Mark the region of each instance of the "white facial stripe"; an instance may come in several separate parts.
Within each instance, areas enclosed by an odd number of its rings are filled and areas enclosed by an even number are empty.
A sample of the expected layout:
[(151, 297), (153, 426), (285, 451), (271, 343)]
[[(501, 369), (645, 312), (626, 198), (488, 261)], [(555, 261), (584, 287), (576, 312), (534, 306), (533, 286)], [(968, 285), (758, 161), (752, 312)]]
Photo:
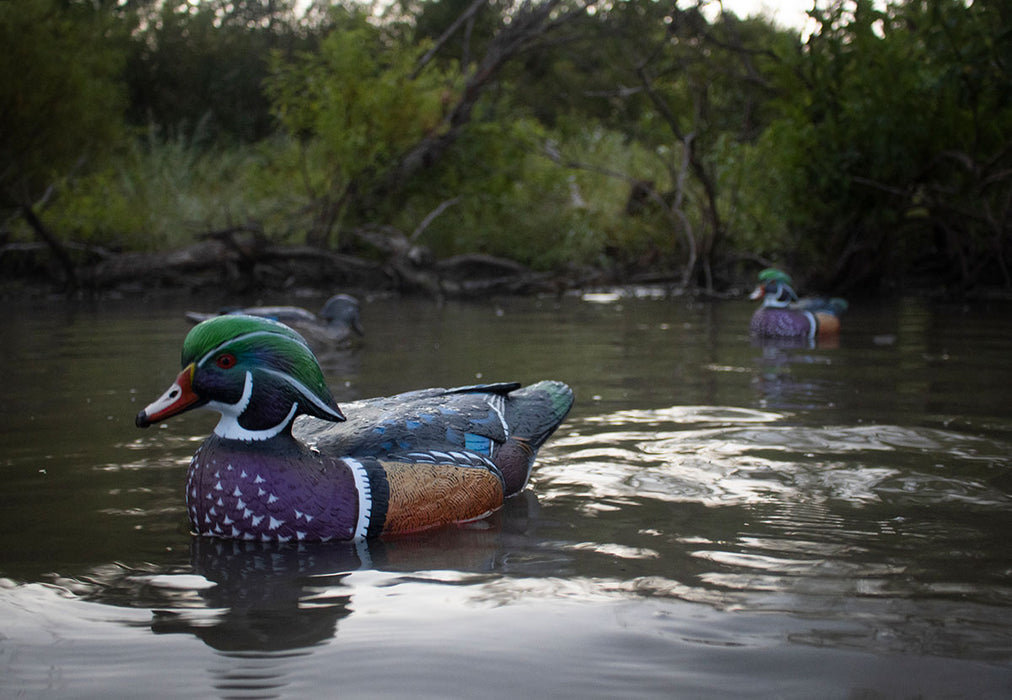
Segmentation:
[(253, 387), (252, 372), (246, 371), (243, 394), (236, 403), (230, 404), (214, 401), (205, 404), (206, 408), (218, 411), (222, 416), (214, 430), (215, 434), (222, 438), (249, 441), (259, 441), (269, 439), (281, 433), (284, 429), (293, 419), (297, 411), (298, 403), (293, 403), (288, 415), (282, 422), (273, 427), (261, 430), (250, 430), (242, 427), (239, 423), (239, 418), (248, 407), (252, 395)]
[(253, 380), (251, 371), (246, 371), (243, 393), (238, 401), (234, 406), (234, 414), (237, 416), (242, 414), (247, 408), (252, 395), (253, 387)]
[[(296, 389), (311, 403), (324, 413), (338, 419), (342, 419), (339, 413), (335, 412), (333, 408), (320, 401), (314, 392), (290, 375), (279, 371), (265, 368), (261, 371), (281, 379)], [(272, 336), (277, 334), (270, 331), (253, 331), (232, 338), (222, 343), (205, 354), (196, 364), (198, 368), (211, 358), (217, 355), (224, 347), (233, 342), (267, 335)], [(248, 403), (252, 390), (252, 376), (247, 372), (243, 398), (239, 402), (243, 404), (240, 409), (234, 412), (240, 416)], [(297, 342), (295, 338), (290, 339)]]
[[(229, 404), (218, 401), (209, 401), (203, 406), (205, 408), (219, 412), (223, 420), (219, 423), (219, 427), (228, 417), (231, 421), (236, 422), (238, 418), (247, 409), (252, 393), (252, 374), (248, 371), (245, 376), (245, 381), (243, 393), (237, 402), (233, 404)], [(214, 432), (218, 432), (217, 426)]]
[(321, 401), (314, 392), (290, 375), (276, 370), (263, 368), (262, 371), (278, 378), (287, 383), (295, 389), (315, 406), (328, 415), (334, 416), (336, 419), (338, 415), (332, 408)]

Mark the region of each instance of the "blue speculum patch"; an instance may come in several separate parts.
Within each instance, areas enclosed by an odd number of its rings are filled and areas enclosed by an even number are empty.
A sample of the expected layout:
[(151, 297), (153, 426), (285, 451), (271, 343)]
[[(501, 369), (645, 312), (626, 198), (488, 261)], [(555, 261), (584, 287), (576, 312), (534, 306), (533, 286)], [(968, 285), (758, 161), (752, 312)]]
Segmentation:
[(491, 440), (487, 437), (478, 435), (471, 433), (464, 433), (464, 445), (465, 449), (487, 456), (490, 454)]

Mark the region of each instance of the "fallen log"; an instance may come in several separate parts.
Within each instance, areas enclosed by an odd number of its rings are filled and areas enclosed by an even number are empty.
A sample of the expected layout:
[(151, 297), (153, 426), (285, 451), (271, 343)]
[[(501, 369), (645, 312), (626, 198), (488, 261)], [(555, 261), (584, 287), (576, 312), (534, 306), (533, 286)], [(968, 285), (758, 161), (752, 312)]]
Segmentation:
[(439, 299), (480, 297), (498, 294), (522, 294), (559, 291), (559, 282), (546, 273), (537, 273), (515, 261), (484, 254), (465, 254), (439, 260), (426, 248), (413, 243), (399, 231), (373, 229), (358, 232), (364, 256), (350, 255), (306, 245), (282, 245), (270, 242), (253, 230), (235, 229), (210, 233), (194, 244), (172, 251), (107, 254), (77, 268), (80, 287), (97, 292), (107, 291), (140, 292), (157, 289), (185, 289), (194, 291), (211, 287), (232, 293), (288, 288), (296, 286), (316, 288), (329, 292), (339, 288), (421, 294)]
[(284, 246), (272, 244), (254, 236), (228, 237), (215, 236), (178, 250), (159, 252), (128, 252), (106, 258), (80, 270), (82, 285), (98, 291), (122, 286), (137, 287), (198, 287), (214, 285), (231, 290), (244, 290), (252, 287), (267, 288), (284, 288), (296, 283), (331, 287), (383, 287), (391, 284), (381, 264), (308, 246)]

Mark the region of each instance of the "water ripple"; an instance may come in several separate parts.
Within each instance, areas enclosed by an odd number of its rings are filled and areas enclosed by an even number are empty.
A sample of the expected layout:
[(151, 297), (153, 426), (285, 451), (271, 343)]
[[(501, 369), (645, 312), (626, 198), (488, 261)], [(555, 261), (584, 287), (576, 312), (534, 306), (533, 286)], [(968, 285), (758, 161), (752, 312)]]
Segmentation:
[[(1004, 584), (1011, 572), (998, 533), (1012, 524), (1012, 495), (1008, 486), (1012, 463), (1008, 444), (1000, 439), (936, 427), (871, 424), (810, 426), (798, 424), (792, 415), (726, 407), (683, 407), (625, 411), (577, 420), (554, 441), (537, 475), (538, 494), (546, 505), (560, 498), (590, 518), (608, 521), (612, 535), (601, 543), (581, 542), (568, 546), (571, 553), (620, 556), (633, 576), (620, 589), (724, 606), (740, 604), (762, 609), (827, 609), (845, 600), (884, 599), (907, 602), (926, 599), (969, 600), (1012, 607), (1012, 589)], [(668, 575), (640, 570), (631, 564), (644, 557), (678, 564)], [(637, 536), (614, 537), (619, 518), (638, 523)], [(596, 527), (589, 521), (577, 529), (592, 532)]]
[(957, 501), (996, 505), (1010, 503), (1010, 493), (991, 483), (1012, 467), (1007, 445), (987, 439), (940, 429), (883, 425), (810, 427), (793, 425), (777, 414), (721, 407), (677, 407), (652, 411), (624, 411), (584, 419), (554, 441), (552, 450), (565, 456), (539, 469), (539, 475), (559, 487), (583, 485), (585, 494), (606, 499), (636, 494), (669, 501), (690, 500), (715, 505), (801, 498), (818, 501), (836, 499), (853, 503), (907, 500), (918, 503)]

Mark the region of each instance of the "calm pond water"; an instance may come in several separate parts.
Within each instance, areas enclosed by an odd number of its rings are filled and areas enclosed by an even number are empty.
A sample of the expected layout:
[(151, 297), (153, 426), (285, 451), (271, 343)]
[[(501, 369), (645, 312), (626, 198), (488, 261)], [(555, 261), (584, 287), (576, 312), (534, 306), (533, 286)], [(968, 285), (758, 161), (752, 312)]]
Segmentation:
[(417, 388), (503, 380), (562, 379), (572, 384), (578, 400), (570, 418), (543, 449), (529, 490), (491, 519), (470, 527), (357, 545), (251, 546), (189, 537), (181, 489), (188, 460), (216, 419), (197, 411), (145, 432), (132, 425), (137, 410), (162, 392), (177, 372), (185, 302), (9, 303), (0, 308), (0, 392), (0, 697), (581, 697), (756, 697), (760, 698), (1009, 697), (1012, 683), (1012, 305), (944, 306), (914, 300), (852, 309), (837, 348), (758, 348), (746, 336), (751, 302), (706, 303), (652, 296), (600, 294), (556, 299), (514, 299), (439, 307), (422, 300), (364, 300), (365, 346), (322, 358), (338, 401)]

